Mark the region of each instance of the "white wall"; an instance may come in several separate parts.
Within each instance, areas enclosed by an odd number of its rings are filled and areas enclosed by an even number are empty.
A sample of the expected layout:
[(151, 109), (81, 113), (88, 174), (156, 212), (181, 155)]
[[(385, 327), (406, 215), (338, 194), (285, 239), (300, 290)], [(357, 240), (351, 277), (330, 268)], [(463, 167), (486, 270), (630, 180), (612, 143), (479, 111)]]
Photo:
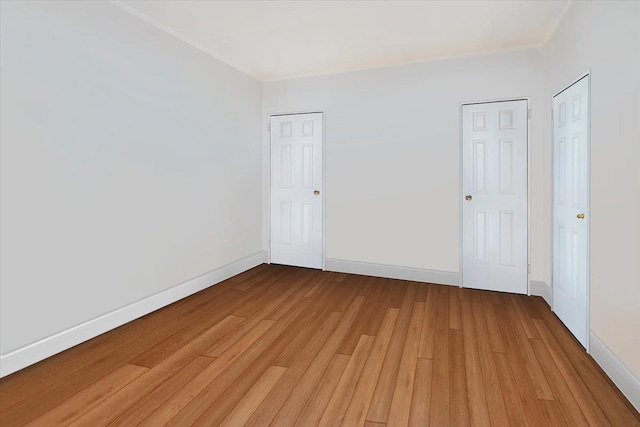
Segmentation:
[(261, 250), (261, 206), (260, 83), (106, 2), (2, 2), (1, 16), (1, 288), (1, 350), (3, 354), (143, 298)]
[[(591, 139), (590, 286), (590, 307), (591, 331), (640, 379), (640, 81), (640, 2), (574, 2), (544, 50), (547, 99), (585, 72), (591, 70)], [(545, 115), (550, 116), (550, 107), (547, 103)]]
[[(465, 102), (527, 96), (532, 98), (533, 116), (531, 134), (531, 251), (532, 279), (549, 282), (548, 233), (544, 227), (549, 208), (544, 203), (544, 159), (549, 148), (543, 116), (538, 112), (549, 102), (543, 95), (541, 54), (538, 48), (490, 55), (267, 83), (263, 87), (263, 120), (272, 113), (326, 110), (326, 258), (385, 264), (458, 273), (459, 251), (459, 125), (460, 103)], [(263, 132), (263, 143), (266, 151), (266, 132)], [(266, 213), (266, 193), (262, 204)], [(263, 176), (266, 181), (266, 161)]]

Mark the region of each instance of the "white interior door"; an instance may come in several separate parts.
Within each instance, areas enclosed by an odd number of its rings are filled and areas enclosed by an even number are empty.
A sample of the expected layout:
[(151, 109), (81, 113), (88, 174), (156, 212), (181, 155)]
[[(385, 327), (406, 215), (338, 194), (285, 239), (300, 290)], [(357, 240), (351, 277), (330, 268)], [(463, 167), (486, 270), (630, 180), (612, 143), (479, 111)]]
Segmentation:
[(588, 253), (589, 231), (588, 227), (589, 165), (589, 76), (586, 76), (554, 97), (553, 106), (554, 191), (553, 212), (553, 271), (552, 276), (553, 310), (583, 346), (587, 347), (588, 325)]
[(270, 169), (271, 173), (270, 186), (270, 262), (273, 263), (322, 269), (323, 263), (323, 114), (319, 113), (272, 116), (270, 122)]
[(464, 287), (524, 294), (528, 293), (528, 166), (527, 162), (528, 128), (528, 100), (509, 101), (463, 105), (462, 116), (462, 283)]

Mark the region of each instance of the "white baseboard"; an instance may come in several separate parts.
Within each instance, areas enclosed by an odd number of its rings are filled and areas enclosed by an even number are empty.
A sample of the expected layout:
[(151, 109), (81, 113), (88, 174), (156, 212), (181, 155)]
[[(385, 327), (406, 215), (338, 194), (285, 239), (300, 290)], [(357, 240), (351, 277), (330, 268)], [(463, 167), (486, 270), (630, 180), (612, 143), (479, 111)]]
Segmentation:
[(459, 275), (455, 272), (432, 270), (408, 267), (390, 265), (328, 258), (325, 261), (325, 270), (330, 271), (372, 276), (421, 282), (441, 284), (458, 286), (459, 280)]
[(551, 287), (545, 282), (541, 281), (537, 281), (531, 280), (530, 283), (530, 291), (531, 295), (539, 296), (543, 298), (551, 308)]
[(590, 353), (593, 358), (600, 366), (635, 408), (640, 412), (640, 381), (611, 351), (591, 330), (590, 333)]
[(266, 251), (262, 251), (218, 268), (188, 281), (118, 309), (26, 346), (22, 347), (0, 356), (0, 377), (3, 377), (113, 329), (186, 297), (216, 284), (267, 261), (267, 255)]

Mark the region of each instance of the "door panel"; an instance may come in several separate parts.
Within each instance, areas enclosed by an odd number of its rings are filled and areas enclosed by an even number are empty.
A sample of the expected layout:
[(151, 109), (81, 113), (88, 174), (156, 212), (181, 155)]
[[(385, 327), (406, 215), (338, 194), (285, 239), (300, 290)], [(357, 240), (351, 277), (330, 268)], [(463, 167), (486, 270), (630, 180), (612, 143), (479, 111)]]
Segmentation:
[(463, 197), (470, 196), (470, 200), (463, 200), (462, 215), (462, 282), (464, 287), (502, 291), (526, 294), (528, 278), (527, 205), (527, 145), (528, 133), (527, 100), (464, 105), (462, 109), (463, 131)]
[(553, 98), (554, 181), (553, 226), (553, 273), (552, 278), (553, 310), (583, 346), (587, 346), (588, 324), (588, 154), (589, 110), (589, 77), (586, 76)]
[(271, 148), (270, 261), (274, 263), (322, 269), (323, 255), (323, 180), (322, 151), (323, 135), (322, 113), (275, 116), (271, 117), (270, 140)]

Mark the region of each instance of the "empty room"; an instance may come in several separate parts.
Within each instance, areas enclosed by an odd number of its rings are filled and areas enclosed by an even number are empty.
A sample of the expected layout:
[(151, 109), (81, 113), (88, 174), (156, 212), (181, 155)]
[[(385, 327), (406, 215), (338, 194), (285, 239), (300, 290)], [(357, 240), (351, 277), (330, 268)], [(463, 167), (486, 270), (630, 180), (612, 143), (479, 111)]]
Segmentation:
[(0, 0), (0, 426), (441, 426), (640, 426), (640, 1), (323, 1)]

